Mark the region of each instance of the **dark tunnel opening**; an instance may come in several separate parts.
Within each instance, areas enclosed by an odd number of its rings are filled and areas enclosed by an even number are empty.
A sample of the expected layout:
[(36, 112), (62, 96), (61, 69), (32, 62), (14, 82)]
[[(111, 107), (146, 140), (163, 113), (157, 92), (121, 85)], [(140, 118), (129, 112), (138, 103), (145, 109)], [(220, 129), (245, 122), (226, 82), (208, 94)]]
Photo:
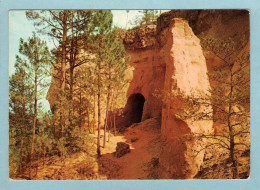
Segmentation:
[(136, 123), (138, 123), (142, 121), (143, 109), (144, 104), (145, 100), (144, 96), (143, 95), (138, 93), (139, 94), (134, 94), (129, 97), (128, 99), (126, 108), (129, 121), (129, 124)]

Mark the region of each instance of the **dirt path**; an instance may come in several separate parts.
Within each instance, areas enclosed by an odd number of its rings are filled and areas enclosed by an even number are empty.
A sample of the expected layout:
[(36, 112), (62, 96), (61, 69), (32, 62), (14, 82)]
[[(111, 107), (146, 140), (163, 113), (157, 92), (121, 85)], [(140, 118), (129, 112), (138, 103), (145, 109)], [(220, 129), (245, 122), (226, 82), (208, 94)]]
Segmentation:
[[(159, 137), (160, 132), (159, 128), (160, 124), (157, 120), (152, 118), (144, 121), (138, 124), (134, 124), (123, 133), (117, 136), (111, 136), (110, 141), (105, 148), (101, 148), (101, 157), (98, 162), (98, 170), (100, 174), (105, 175), (109, 179), (147, 179), (151, 178), (153, 179), (157, 177), (153, 170), (157, 165), (160, 146)], [(116, 147), (117, 142), (127, 142), (130, 146), (131, 152), (119, 158), (115, 158), (114, 154)]]

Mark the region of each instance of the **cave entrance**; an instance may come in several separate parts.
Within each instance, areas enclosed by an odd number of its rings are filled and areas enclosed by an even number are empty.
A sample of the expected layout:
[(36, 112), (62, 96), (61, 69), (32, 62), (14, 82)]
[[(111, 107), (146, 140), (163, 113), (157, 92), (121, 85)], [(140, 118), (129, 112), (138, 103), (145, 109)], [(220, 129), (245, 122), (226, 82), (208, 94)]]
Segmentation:
[(141, 122), (143, 113), (143, 108), (145, 100), (144, 96), (142, 94), (138, 93), (130, 96), (127, 101), (127, 113), (129, 121), (130, 124), (137, 123)]

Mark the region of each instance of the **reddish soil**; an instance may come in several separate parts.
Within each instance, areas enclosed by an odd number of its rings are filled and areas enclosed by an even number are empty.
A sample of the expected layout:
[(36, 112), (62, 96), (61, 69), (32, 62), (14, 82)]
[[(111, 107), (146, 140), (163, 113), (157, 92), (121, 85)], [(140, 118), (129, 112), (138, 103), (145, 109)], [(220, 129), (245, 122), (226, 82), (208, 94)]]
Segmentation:
[[(122, 134), (115, 136), (114, 135), (110, 138), (109, 143), (106, 144), (106, 147), (101, 149), (101, 157), (98, 162), (99, 172), (101, 175), (105, 175), (109, 179), (142, 179), (157, 178), (156, 174), (154, 174), (154, 170), (157, 165), (156, 160), (158, 160), (160, 147), (159, 145), (160, 143), (160, 128), (159, 130), (160, 123), (155, 119), (149, 119), (137, 124), (134, 124), (130, 127)], [(130, 146), (131, 152), (126, 154), (119, 158), (115, 158), (114, 154), (116, 147), (117, 142), (127, 142)]]
[[(96, 150), (96, 142), (97, 132), (94, 134), (90, 134), (95, 140), (94, 145), (87, 147), (85, 152), (77, 152), (67, 156), (62, 162), (61, 157), (55, 156), (47, 157), (43, 163), (42, 159), (31, 164), (35, 166), (32, 170), (31, 180), (75, 180), (79, 179), (81, 180), (128, 179), (158, 179), (158, 161), (160, 146), (160, 122), (153, 118), (137, 124), (134, 124), (127, 129), (124, 133), (115, 135), (110, 134), (109, 142), (106, 142), (105, 148), (101, 147), (101, 157), (97, 159)], [(117, 142), (124, 142), (129, 144), (131, 151), (119, 158), (113, 156), (116, 149)], [(27, 166), (24, 176), (20, 176), (12, 179), (28, 179), (29, 170)], [(103, 131), (101, 131), (101, 138), (100, 140), (102, 146), (103, 144)]]

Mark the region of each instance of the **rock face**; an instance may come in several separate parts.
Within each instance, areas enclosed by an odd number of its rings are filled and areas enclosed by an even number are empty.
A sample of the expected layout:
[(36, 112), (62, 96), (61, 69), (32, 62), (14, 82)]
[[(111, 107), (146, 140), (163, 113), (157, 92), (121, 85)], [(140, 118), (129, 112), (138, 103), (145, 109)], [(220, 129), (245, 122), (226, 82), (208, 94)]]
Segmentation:
[[(219, 64), (220, 60), (212, 54), (204, 54), (200, 42), (200, 37), (210, 35), (218, 39), (227, 39), (231, 37), (236, 40), (244, 37), (249, 41), (249, 11), (243, 10), (235, 10), (231, 11), (219, 10), (194, 10), (184, 11), (179, 10), (175, 11), (171, 11), (160, 16), (157, 22), (157, 26), (153, 25), (143, 26), (131, 30), (126, 33), (124, 42), (128, 53), (131, 57), (129, 65), (133, 67), (133, 71), (127, 94), (128, 101), (124, 109), (125, 119), (131, 118), (131, 110), (133, 105), (139, 101), (131, 101), (132, 97), (137, 95), (145, 98), (141, 120), (156, 117), (161, 118), (161, 151), (159, 159), (160, 165), (168, 171), (171, 178), (191, 178), (196, 175), (203, 161), (204, 152), (199, 150), (202, 150), (200, 143), (192, 138), (194, 133), (207, 134), (213, 133), (213, 121), (192, 121), (188, 119), (181, 119), (177, 117), (178, 113), (183, 107), (185, 103), (179, 96), (191, 96), (195, 97), (199, 94), (206, 94), (211, 82), (207, 77), (207, 72), (212, 70), (212, 67)], [(202, 108), (205, 111), (211, 111), (212, 107)], [(249, 49), (249, 43), (245, 48)], [(196, 154), (197, 150), (201, 153)]]
[[(195, 157), (195, 151), (200, 148), (196, 142), (185, 139), (187, 135), (191, 135), (197, 133), (207, 133), (212, 132), (212, 121), (199, 121), (193, 122), (186, 120), (181, 120), (176, 117), (179, 109), (185, 102), (177, 101), (175, 97), (169, 98), (173, 94), (181, 93), (187, 96), (194, 96), (200, 93), (206, 93), (210, 86), (207, 76), (207, 68), (205, 58), (200, 45), (200, 41), (193, 33), (187, 21), (177, 18), (171, 20), (171, 24), (162, 31), (158, 37), (156, 34), (156, 27), (152, 26), (146, 26), (140, 30), (147, 31), (149, 38), (153, 42), (148, 44), (144, 34), (136, 29), (132, 30), (129, 34), (127, 32), (125, 41), (127, 52), (131, 57), (130, 65), (134, 67), (133, 76), (129, 86), (127, 94), (128, 100), (133, 96), (142, 95), (145, 99), (141, 121), (155, 116), (161, 118), (161, 142), (160, 165), (166, 169), (174, 178), (192, 178), (198, 171), (203, 159), (203, 151)], [(130, 105), (138, 104), (138, 101), (128, 101), (124, 110), (132, 109)], [(132, 41), (138, 41), (134, 46)]]
[(130, 152), (130, 148), (129, 144), (122, 142), (118, 142), (117, 145), (115, 155), (118, 159), (119, 158), (126, 154)]
[[(199, 39), (194, 35), (191, 28), (189, 27), (188, 22), (181, 19), (174, 19), (171, 25), (164, 31), (167, 36), (167, 41), (163, 46), (160, 52), (164, 55), (164, 59), (166, 64), (166, 69), (164, 85), (164, 93), (168, 94), (172, 94), (172, 97), (163, 102), (161, 131), (162, 139), (162, 146), (160, 158), (160, 164), (173, 174), (174, 178), (192, 178), (198, 171), (203, 159), (204, 152), (202, 151), (197, 155), (195, 153), (203, 148), (194, 140), (188, 138), (195, 134), (208, 134), (212, 132), (213, 122), (211, 121), (200, 121), (181, 120), (176, 115), (180, 110), (181, 106), (186, 103), (182, 100), (178, 100), (178, 97), (174, 97), (175, 94), (181, 93), (181, 95), (186, 96), (195, 97), (200, 94), (207, 94), (210, 86), (207, 75), (206, 61), (203, 54)], [(206, 108), (200, 108), (206, 111), (211, 111), (211, 107)]]
[(200, 38), (203, 34), (206, 35), (211, 35), (218, 39), (227, 39), (230, 37), (234, 38), (235, 40), (245, 36), (246, 39), (249, 39), (250, 32), (249, 31), (249, 11), (245, 10), (173, 10), (163, 14), (158, 18), (157, 25), (157, 34), (159, 34), (166, 28), (170, 26), (173, 18), (182, 18), (187, 20), (195, 35)]

